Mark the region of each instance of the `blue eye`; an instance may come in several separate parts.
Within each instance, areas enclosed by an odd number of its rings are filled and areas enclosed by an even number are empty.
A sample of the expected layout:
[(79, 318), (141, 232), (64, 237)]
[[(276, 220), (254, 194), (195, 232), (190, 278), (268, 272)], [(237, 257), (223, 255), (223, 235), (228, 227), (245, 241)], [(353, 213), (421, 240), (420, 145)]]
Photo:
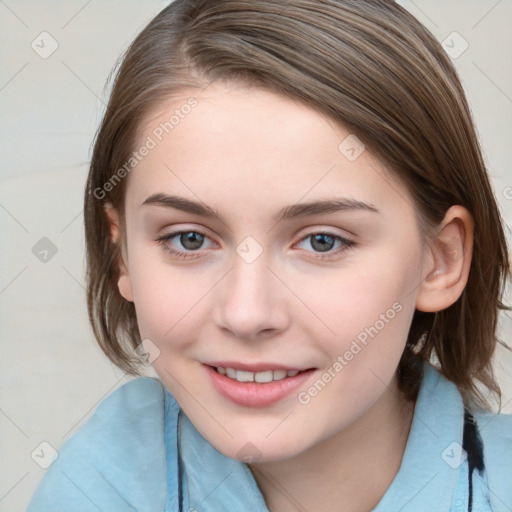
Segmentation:
[[(355, 245), (355, 242), (339, 235), (323, 232), (309, 234), (303, 238), (300, 243), (310, 240), (309, 245), (317, 255), (316, 257), (320, 259), (328, 258), (334, 256), (347, 249)], [(335, 251), (331, 251), (338, 242), (338, 247)]]
[[(191, 230), (187, 231), (185, 230), (164, 235), (156, 240), (169, 253), (179, 258), (186, 259), (198, 258), (200, 249), (204, 249), (203, 244), (208, 238), (205, 234), (199, 231)], [(355, 242), (341, 236), (326, 232), (316, 232), (303, 237), (299, 243), (303, 243), (309, 240), (309, 244), (316, 259), (325, 259), (337, 256), (341, 252), (355, 245)], [(183, 250), (175, 249), (177, 242), (183, 247)], [(173, 239), (178, 241), (172, 242)], [(332, 250), (337, 246), (336, 250)]]
[[(181, 231), (164, 235), (156, 240), (164, 247), (166, 251), (176, 256), (184, 259), (197, 257), (197, 255), (193, 253), (202, 248), (204, 241), (207, 237), (205, 234), (198, 231), (191, 230), (187, 231)], [(177, 250), (172, 247), (169, 242), (173, 239), (178, 237), (179, 242), (186, 251)]]

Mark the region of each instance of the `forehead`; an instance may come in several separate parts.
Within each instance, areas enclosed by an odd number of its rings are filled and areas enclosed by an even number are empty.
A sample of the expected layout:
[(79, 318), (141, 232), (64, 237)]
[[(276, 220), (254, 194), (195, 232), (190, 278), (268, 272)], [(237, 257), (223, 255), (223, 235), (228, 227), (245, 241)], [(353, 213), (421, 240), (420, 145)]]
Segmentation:
[[(221, 142), (228, 144), (238, 141), (250, 144), (265, 143), (265, 146), (279, 146), (285, 141), (298, 141), (297, 137), (308, 137), (310, 144), (315, 142), (315, 133), (319, 131), (325, 139), (325, 132), (330, 131), (336, 140), (347, 130), (331, 118), (301, 101), (267, 89), (239, 84), (235, 82), (215, 82), (203, 88), (182, 89), (149, 111), (144, 118), (139, 129), (139, 139), (152, 133), (161, 142), (170, 142), (171, 137), (177, 142), (183, 138), (189, 140), (193, 136), (201, 144), (196, 150), (207, 149), (209, 142), (215, 140), (216, 147)], [(231, 153), (236, 152), (237, 147), (232, 147)], [(279, 133), (279, 141), (275, 138)]]
[(260, 204), (270, 204), (279, 201), (296, 202), (308, 195), (342, 193), (349, 197), (355, 194), (366, 196), (369, 202), (377, 198), (381, 202), (396, 202), (396, 195), (407, 196), (407, 192), (381, 161), (374, 157), (351, 131), (325, 114), (299, 101), (268, 90), (234, 84), (215, 83), (203, 89), (195, 88), (181, 90), (148, 113), (141, 125), (136, 148), (152, 147), (130, 173), (127, 202), (140, 205), (148, 195), (160, 192), (180, 193), (189, 197), (206, 198), (220, 202), (229, 197), (231, 204), (250, 206), (245, 200), (259, 195)]

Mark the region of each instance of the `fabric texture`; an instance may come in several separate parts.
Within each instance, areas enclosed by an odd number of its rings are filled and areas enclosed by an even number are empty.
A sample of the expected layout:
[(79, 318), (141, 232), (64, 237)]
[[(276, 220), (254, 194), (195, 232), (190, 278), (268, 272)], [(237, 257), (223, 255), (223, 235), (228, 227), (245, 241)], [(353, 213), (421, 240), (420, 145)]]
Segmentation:
[[(205, 440), (159, 380), (151, 377), (139, 377), (120, 387), (101, 402), (91, 417), (59, 450), (57, 460), (50, 466), (31, 500), (26, 512), (132, 512), (269, 512), (247, 463), (226, 457)], [(473, 412), (477, 430), (465, 438), (465, 411), (461, 397), (455, 385), (447, 380), (431, 365), (425, 364), (425, 372), (416, 404), (411, 429), (400, 468), (389, 488), (373, 512), (508, 512), (512, 511), (512, 415)], [(483, 467), (471, 470), (471, 504), (470, 502), (469, 469), (473, 454), (466, 454), (462, 446), (474, 446), (477, 434), (481, 438), (483, 449)]]
[(166, 464), (165, 460), (163, 388), (159, 380), (151, 378), (138, 378), (120, 387), (102, 401), (87, 422), (58, 450), (58, 458), (49, 468), (37, 489), (26, 512), (129, 512), (151, 512), (164, 510), (166, 495)]

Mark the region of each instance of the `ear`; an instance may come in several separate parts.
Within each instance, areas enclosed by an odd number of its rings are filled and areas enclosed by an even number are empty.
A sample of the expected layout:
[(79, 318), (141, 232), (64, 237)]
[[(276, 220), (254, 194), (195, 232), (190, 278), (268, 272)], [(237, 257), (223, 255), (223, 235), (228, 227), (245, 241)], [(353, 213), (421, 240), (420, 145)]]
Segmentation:
[(115, 244), (121, 243), (121, 253), (118, 261), (119, 271), (118, 288), (121, 295), (127, 301), (133, 302), (133, 295), (130, 278), (127, 266), (125, 263), (126, 260), (123, 241), (121, 240), (119, 222), (119, 216), (117, 211), (110, 202), (106, 202), (104, 207), (109, 223), (112, 242)]
[(456, 205), (448, 209), (438, 229), (438, 234), (429, 246), (426, 258), (426, 277), (420, 285), (416, 301), (416, 308), (421, 311), (428, 312), (436, 312), (447, 308), (457, 301), (464, 289), (468, 279), (471, 263), (473, 250), (474, 222), (472, 216), (466, 208)]

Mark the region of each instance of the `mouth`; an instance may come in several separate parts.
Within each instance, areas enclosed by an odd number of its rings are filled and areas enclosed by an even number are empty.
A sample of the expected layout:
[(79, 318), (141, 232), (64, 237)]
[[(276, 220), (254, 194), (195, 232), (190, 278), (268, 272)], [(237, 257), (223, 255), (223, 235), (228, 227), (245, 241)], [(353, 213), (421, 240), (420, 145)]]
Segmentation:
[(310, 368), (302, 370), (295, 368), (284, 368), (266, 369), (262, 371), (251, 371), (246, 369), (234, 368), (230, 366), (212, 365), (203, 364), (215, 389), (221, 396), (238, 405), (255, 408), (269, 406), (283, 399), (301, 387), (303, 387), (316, 369)]

